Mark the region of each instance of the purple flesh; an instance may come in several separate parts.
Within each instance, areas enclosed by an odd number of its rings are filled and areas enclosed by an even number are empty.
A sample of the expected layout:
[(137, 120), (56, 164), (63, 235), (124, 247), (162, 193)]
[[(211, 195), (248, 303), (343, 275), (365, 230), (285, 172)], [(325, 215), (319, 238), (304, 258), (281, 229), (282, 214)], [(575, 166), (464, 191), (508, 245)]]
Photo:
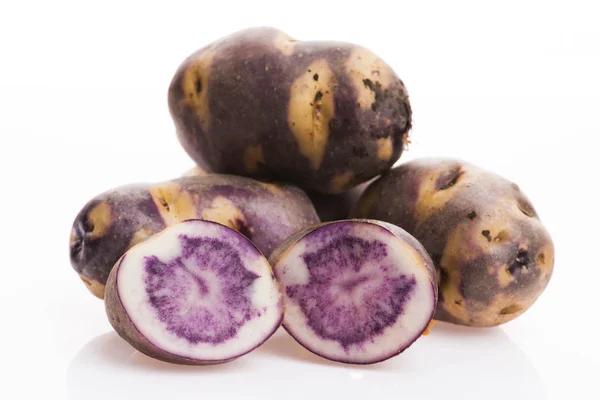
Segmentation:
[(434, 313), (437, 291), (433, 264), (420, 245), (399, 228), (375, 221), (349, 220), (319, 225), (296, 234), (275, 251), (270, 260), (277, 278), (283, 287), (286, 312), (283, 326), (300, 344), (317, 354), (335, 361), (359, 364), (379, 362), (398, 354), (412, 344), (426, 328)]
[(228, 361), (238, 357), (257, 347), (275, 332), (281, 322), (283, 313), (281, 293), (267, 261), (251, 242), (238, 232), (219, 224), (201, 220), (189, 220), (171, 227), (128, 251), (110, 274), (106, 288), (106, 308), (111, 324), (120, 335), (137, 349), (152, 357), (169, 362), (200, 365)]

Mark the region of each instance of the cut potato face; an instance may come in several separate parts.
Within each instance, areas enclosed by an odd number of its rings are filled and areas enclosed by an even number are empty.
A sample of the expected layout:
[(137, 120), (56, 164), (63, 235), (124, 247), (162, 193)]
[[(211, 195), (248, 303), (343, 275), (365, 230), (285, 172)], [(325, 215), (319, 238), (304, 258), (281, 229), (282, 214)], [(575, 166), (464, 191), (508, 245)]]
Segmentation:
[(158, 235), (128, 251), (111, 274), (107, 287), (107, 313), (117, 332), (137, 349), (154, 358), (177, 363), (199, 364), (229, 361), (250, 351), (264, 342), (278, 327), (282, 319), (282, 296), (267, 261), (251, 242), (238, 232), (219, 224), (200, 220), (191, 220), (170, 227)]
[(362, 220), (349, 220), (324, 224), (307, 230), (291, 238), (276, 251), (271, 259), (276, 277), (282, 286), (285, 308), (284, 327), (298, 342), (311, 351), (328, 359), (347, 363), (366, 364), (382, 361), (400, 353), (414, 342), (426, 328), (434, 313), (437, 291), (431, 260), (417, 242), (400, 229), (384, 223)]

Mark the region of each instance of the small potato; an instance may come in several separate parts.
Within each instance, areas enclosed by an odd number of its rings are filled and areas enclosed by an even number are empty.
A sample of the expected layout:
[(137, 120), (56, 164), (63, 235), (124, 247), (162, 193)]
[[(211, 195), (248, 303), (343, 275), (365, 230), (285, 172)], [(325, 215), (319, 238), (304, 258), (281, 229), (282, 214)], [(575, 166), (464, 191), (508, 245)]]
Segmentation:
[(248, 178), (215, 174), (201, 177), (184, 177), (163, 183), (131, 185), (114, 189), (99, 195), (85, 205), (74, 220), (70, 242), (71, 264), (92, 293), (98, 297), (103, 298), (107, 278), (116, 261), (130, 248), (168, 227), (187, 219), (202, 219), (217, 222), (240, 232), (250, 239), (266, 256), (288, 236), (305, 227), (320, 222), (309, 199), (303, 191), (293, 186), (262, 183)]
[(407, 91), (403, 83), (388, 65), (371, 51), (356, 45), (338, 42), (300, 42), (275, 29), (255, 28), (241, 31), (210, 44), (188, 57), (176, 72), (169, 89), (169, 104), (180, 141), (184, 148), (200, 167), (213, 171), (296, 183), (303, 188), (325, 193), (341, 193), (388, 170), (400, 156), (411, 127), (411, 111)]
[(365, 191), (351, 215), (355, 217), (377, 219), (393, 223), (403, 228), (421, 242), (431, 256), (437, 268), (439, 283), (439, 301), (435, 319), (470, 326), (495, 326), (511, 320), (520, 315), (532, 305), (546, 287), (552, 275), (554, 260), (554, 247), (551, 239), (530, 202), (517, 185), (499, 176), (459, 160), (447, 159), (422, 159), (409, 162), (391, 170), (376, 181)]

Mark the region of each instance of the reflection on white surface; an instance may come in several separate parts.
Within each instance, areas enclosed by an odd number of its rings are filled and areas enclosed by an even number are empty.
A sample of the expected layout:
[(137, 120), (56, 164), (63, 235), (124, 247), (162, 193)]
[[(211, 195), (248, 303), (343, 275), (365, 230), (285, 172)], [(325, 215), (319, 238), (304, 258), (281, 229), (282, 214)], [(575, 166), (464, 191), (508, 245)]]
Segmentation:
[(300, 346), (281, 329), (259, 349), (235, 361), (223, 365), (196, 367), (172, 365), (151, 359), (133, 349), (113, 332), (97, 337), (84, 346), (70, 364), (67, 381), (70, 400), (115, 399), (169, 400), (179, 398), (202, 399), (287, 399), (388, 399), (392, 393), (396, 399), (434, 398), (441, 395), (446, 399), (526, 399), (530, 400), (547, 399), (538, 374), (523, 352), (515, 345), (501, 329), (467, 329), (437, 322), (429, 336), (422, 338), (403, 354), (385, 362), (369, 366), (353, 366), (330, 362), (314, 355)]

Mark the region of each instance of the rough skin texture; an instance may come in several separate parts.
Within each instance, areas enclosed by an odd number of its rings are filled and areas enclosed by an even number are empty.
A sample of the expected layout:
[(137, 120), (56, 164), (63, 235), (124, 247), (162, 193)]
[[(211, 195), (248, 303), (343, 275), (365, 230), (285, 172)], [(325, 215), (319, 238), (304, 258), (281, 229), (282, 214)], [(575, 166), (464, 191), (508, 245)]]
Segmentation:
[(129, 248), (161, 231), (166, 227), (185, 220), (198, 218), (218, 222), (242, 233), (256, 244), (260, 251), (268, 256), (276, 246), (297, 230), (319, 222), (314, 208), (305, 193), (294, 186), (262, 183), (248, 178), (214, 174), (201, 177), (184, 177), (163, 183), (148, 185), (134, 185), (117, 188), (99, 195), (85, 205), (74, 220), (70, 242), (70, 253), (72, 266), (93, 294), (100, 298), (104, 297), (104, 286), (109, 274), (115, 263)]
[(499, 176), (459, 160), (447, 159), (422, 159), (406, 163), (389, 171), (367, 188), (351, 215), (357, 217), (379, 219), (402, 227), (422, 243), (436, 265), (439, 282), (439, 301), (435, 318), (457, 324), (482, 327), (499, 325), (517, 317), (530, 307), (546, 287), (552, 275), (554, 260), (554, 247), (548, 232), (541, 223), (534, 208), (517, 185)]
[(169, 105), (179, 138), (184, 148), (201, 168), (213, 171), (296, 183), (303, 188), (326, 193), (341, 193), (388, 170), (400, 156), (411, 125), (411, 110), (405, 86), (389, 66), (369, 50), (355, 45), (338, 42), (303, 42), (294, 40), (282, 32), (269, 28), (254, 28), (235, 33), (201, 49), (186, 59), (175, 74), (169, 89)]

